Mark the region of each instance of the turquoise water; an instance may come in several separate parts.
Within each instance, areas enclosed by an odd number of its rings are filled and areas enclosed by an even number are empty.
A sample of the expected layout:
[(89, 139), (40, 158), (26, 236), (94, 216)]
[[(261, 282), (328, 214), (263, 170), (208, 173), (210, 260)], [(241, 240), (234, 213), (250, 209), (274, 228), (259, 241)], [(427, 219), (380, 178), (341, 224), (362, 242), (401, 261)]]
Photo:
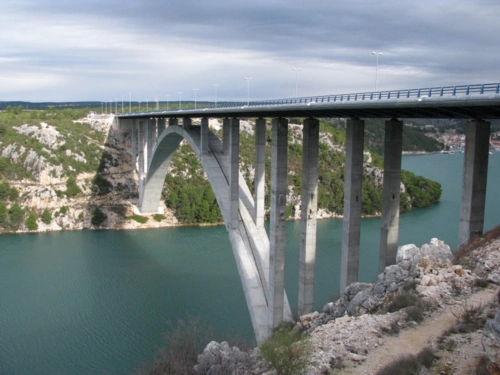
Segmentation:
[[(168, 228), (134, 231), (88, 231), (0, 236), (0, 374), (129, 374), (145, 363), (152, 363), (171, 322), (197, 315), (216, 329), (216, 339), (220, 340), (228, 333), (252, 340), (252, 327), (225, 227), (199, 227)], [(453, 246), (457, 245), (463, 154), (443, 155), (404, 156), (403, 168), (439, 181), (443, 186), (443, 196), (440, 204), (401, 215), (399, 244), (414, 243), (419, 246), (436, 236)], [(342, 220), (323, 220), (318, 223), (318, 241), (315, 304), (319, 310), (331, 296), (338, 294), (338, 283), (342, 228)], [(376, 274), (380, 219), (363, 219), (362, 227), (360, 281), (374, 281)], [(300, 241), (300, 222), (288, 222), (287, 227), (287, 254), (286, 287), (292, 307), (297, 303), (298, 250)], [(495, 153), (490, 157), (485, 230), (499, 223), (500, 191), (500, 153)]]

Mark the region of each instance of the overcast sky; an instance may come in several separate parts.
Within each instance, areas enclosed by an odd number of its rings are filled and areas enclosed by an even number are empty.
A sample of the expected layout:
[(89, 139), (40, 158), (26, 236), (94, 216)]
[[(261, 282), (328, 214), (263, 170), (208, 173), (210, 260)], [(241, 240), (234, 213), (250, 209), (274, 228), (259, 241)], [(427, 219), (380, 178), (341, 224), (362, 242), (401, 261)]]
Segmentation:
[(215, 83), (219, 100), (246, 100), (248, 84), (250, 100), (294, 97), (297, 84), (299, 96), (374, 91), (376, 80), (376, 57), (372, 52), (379, 52), (377, 86), (379, 90), (493, 82), (500, 81), (500, 0), (308, 0), (122, 0), (0, 0), (0, 100), (51, 101), (128, 101), (163, 100), (178, 101), (180, 91), (182, 100), (193, 100), (197, 89), (197, 100), (215, 100)]

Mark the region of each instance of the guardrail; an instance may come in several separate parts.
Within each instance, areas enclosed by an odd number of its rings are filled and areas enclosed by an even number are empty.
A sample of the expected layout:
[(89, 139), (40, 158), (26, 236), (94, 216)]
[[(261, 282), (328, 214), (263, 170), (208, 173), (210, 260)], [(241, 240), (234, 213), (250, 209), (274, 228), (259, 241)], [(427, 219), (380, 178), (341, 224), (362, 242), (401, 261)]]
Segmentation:
[[(500, 83), (490, 83), (488, 84), (480, 84), (438, 87), (414, 89), (394, 90), (358, 93), (316, 96), (257, 101), (243, 102), (225, 102), (211, 103), (204, 108), (209, 109), (216, 109), (263, 106), (304, 104), (315, 103), (330, 103), (352, 101), (357, 101), (378, 100), (404, 98), (443, 97), (450, 97), (462, 95), (484, 94), (491, 93), (500, 94)], [(188, 107), (184, 110), (192, 110), (192, 107)], [(161, 111), (151, 111), (148, 113), (155, 112), (163, 112)]]

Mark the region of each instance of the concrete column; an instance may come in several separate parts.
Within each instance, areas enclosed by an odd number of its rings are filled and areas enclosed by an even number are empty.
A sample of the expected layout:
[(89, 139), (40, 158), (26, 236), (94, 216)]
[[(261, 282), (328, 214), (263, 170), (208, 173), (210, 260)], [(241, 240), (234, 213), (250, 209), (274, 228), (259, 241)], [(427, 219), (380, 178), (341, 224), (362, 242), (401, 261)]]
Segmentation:
[(462, 194), (460, 218), (459, 233), (459, 246), (467, 243), (483, 233), (486, 192), (488, 168), (490, 127), (490, 122), (475, 120), (466, 123), (466, 132), (464, 162), (462, 188)]
[(283, 118), (276, 118), (272, 120), (272, 156), (271, 179), (271, 215), (270, 230), (269, 295), (270, 328), (276, 327), (283, 321), (284, 293), (285, 242), (286, 201), (287, 189), (287, 148), (288, 120)]
[(232, 118), (230, 121), (229, 153), (230, 151), (229, 159), (230, 163), (229, 172), (230, 196), (230, 213), (231, 229), (238, 229), (239, 213), (239, 135), (239, 127), (240, 123), (238, 118)]
[(140, 119), (138, 129), (138, 159), (139, 169), (138, 173), (139, 187), (139, 207), (140, 207), (142, 200), (143, 195), (144, 173), (144, 122)]
[(342, 295), (345, 288), (352, 283), (358, 281), (360, 240), (362, 200), (363, 163), (364, 157), (363, 153), (364, 145), (364, 121), (357, 119), (347, 119), (346, 138), (345, 177), (344, 186), (344, 199), (343, 232), (341, 260), (340, 285), (340, 291)]
[(188, 130), (191, 126), (192, 121), (191, 118), (188, 117), (184, 117), (183, 120), (183, 128), (186, 130)]
[(136, 121), (138, 120), (133, 119), (132, 121), (131, 136), (131, 157), (132, 171), (134, 174), (136, 170), (137, 158), (137, 126)]
[(165, 130), (166, 126), (166, 119), (164, 118), (159, 118), (157, 124), (158, 129), (157, 133), (157, 137), (158, 139), (164, 130)]
[(258, 118), (256, 121), (255, 138), (255, 174), (254, 189), (255, 199), (254, 197), (255, 215), (254, 220), (257, 227), (264, 227), (265, 209), (265, 151), (266, 129), (266, 120), (262, 118)]
[(229, 152), (229, 144), (230, 128), (231, 120), (228, 118), (224, 118), (223, 121), (223, 152), (224, 154), (228, 154)]
[(156, 137), (155, 133), (156, 127), (155, 119), (149, 119), (147, 122), (147, 153), (146, 164), (145, 168), (147, 173), (148, 168), (153, 154), (153, 150), (155, 143)]
[(201, 121), (201, 128), (200, 141), (201, 143), (200, 148), (201, 153), (208, 153), (209, 149), (208, 145), (209, 143), (208, 139), (209, 131), (208, 122), (208, 118), (202, 118)]
[(403, 122), (395, 119), (390, 119), (385, 124), (384, 159), (383, 192), (382, 193), (382, 219), (380, 245), (379, 264), (379, 273), (383, 271), (387, 265), (395, 264), (397, 251), (399, 230), (399, 217), (400, 195), (402, 144)]
[(178, 119), (176, 118), (169, 118), (168, 124), (169, 126), (178, 125)]
[(314, 307), (314, 286), (316, 251), (316, 232), (317, 210), (318, 178), (319, 125), (319, 121), (315, 119), (305, 119), (303, 126), (303, 150), (302, 173), (302, 183), (301, 228), (301, 237), (300, 250), (299, 273), (298, 315), (303, 315), (312, 312)]

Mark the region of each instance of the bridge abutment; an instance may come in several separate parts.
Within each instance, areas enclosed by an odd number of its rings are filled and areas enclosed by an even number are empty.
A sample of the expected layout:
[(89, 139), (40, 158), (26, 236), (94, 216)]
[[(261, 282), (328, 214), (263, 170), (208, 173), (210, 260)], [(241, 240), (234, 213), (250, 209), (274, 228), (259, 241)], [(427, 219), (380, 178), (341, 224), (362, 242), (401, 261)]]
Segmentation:
[(483, 233), (485, 205), (487, 179), (489, 152), (490, 122), (476, 120), (467, 122), (466, 126), (465, 149), (462, 186), (462, 194), (459, 231), (459, 246), (467, 243)]
[(319, 121), (316, 119), (305, 119), (303, 125), (303, 150), (302, 171), (301, 234), (299, 269), (298, 315), (302, 315), (312, 312), (314, 307), (314, 286), (316, 254), (317, 212), (318, 178), (319, 136)]
[(354, 282), (358, 281), (360, 240), (361, 222), (362, 196), (363, 162), (364, 156), (363, 152), (364, 146), (364, 121), (357, 119), (347, 119), (346, 135), (344, 197), (343, 232), (341, 260), (340, 281), (340, 289), (341, 294), (347, 286)]
[(399, 230), (400, 195), (401, 187), (402, 136), (403, 130), (403, 122), (396, 119), (392, 119), (385, 122), (384, 159), (383, 188), (382, 195), (382, 211), (379, 262), (379, 273), (384, 271), (385, 267), (392, 264), (395, 264), (396, 260)]

